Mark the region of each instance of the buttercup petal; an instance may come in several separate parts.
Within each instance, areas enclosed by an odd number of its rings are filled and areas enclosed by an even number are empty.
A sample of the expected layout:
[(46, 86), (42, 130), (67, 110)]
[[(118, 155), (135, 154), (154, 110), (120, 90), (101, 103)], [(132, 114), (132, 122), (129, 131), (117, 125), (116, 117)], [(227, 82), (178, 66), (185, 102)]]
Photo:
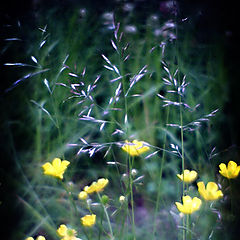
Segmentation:
[(220, 170), (224, 172), (226, 171), (226, 164), (222, 163), (219, 165)]
[(58, 158), (54, 158), (52, 162), (52, 166), (55, 168), (59, 168), (61, 165), (61, 159)]
[(38, 240), (46, 240), (44, 236), (39, 236), (35, 239)]
[(177, 202), (175, 202), (176, 205), (179, 211), (183, 213), (187, 213), (185, 211), (185, 209), (181, 203)]
[(58, 232), (59, 236), (64, 237), (66, 235), (67, 231), (67, 229), (66, 225), (62, 224), (61, 224), (57, 231), (57, 234)]
[(81, 223), (82, 221), (83, 226), (90, 227), (94, 225), (96, 221), (96, 215), (94, 214), (90, 214), (92, 215), (85, 215), (85, 216), (81, 218)]
[(223, 196), (223, 194), (221, 190), (218, 190), (216, 194), (217, 196), (217, 198), (222, 198)]
[(214, 182), (208, 182), (207, 187), (206, 185), (206, 190), (209, 192), (216, 192), (218, 189), (218, 185)]
[(233, 171), (237, 168), (237, 164), (233, 161), (229, 161), (228, 164), (228, 169), (232, 171)]
[(193, 203), (193, 208), (195, 211), (199, 209), (202, 203), (201, 199), (200, 199), (196, 197), (194, 197), (192, 201)]

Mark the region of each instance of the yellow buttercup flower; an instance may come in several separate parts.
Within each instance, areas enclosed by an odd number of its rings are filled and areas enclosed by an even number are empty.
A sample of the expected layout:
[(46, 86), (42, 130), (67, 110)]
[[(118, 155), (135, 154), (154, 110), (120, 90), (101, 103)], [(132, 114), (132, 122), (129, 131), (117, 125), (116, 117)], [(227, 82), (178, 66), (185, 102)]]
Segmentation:
[(104, 178), (101, 178), (100, 180), (99, 178), (96, 184), (96, 190), (94, 191), (99, 192), (103, 191), (103, 190), (105, 187), (109, 182), (109, 180)]
[(62, 237), (64, 237), (66, 235), (67, 231), (67, 229), (68, 229), (66, 225), (62, 224), (61, 224), (59, 228), (57, 230), (58, 235)]
[(36, 240), (46, 240), (44, 236), (38, 236)]
[(63, 238), (60, 239), (63, 240), (76, 240), (79, 238), (76, 238), (76, 236), (77, 232), (73, 229), (67, 227), (66, 225), (62, 224), (61, 224), (57, 231), (58, 235)]
[(87, 194), (91, 194), (95, 192), (96, 188), (96, 182), (91, 182), (93, 183), (89, 186), (86, 186), (85, 185), (84, 190)]
[(143, 141), (134, 140), (131, 142), (130, 142), (127, 140), (126, 139), (124, 146), (123, 144), (122, 149), (128, 153), (129, 155), (134, 156), (138, 156), (147, 151), (150, 149)]
[(94, 182), (89, 186), (84, 187), (84, 191), (88, 194), (91, 194), (95, 192), (99, 192), (103, 191), (103, 190), (107, 184), (108, 184), (109, 180), (104, 178), (99, 178), (97, 182)]
[(193, 170), (191, 171), (190, 171), (186, 169), (185, 171), (184, 169), (184, 174), (177, 174), (177, 176), (180, 180), (185, 182), (187, 183), (191, 183), (196, 180), (197, 176), (197, 172)]
[(88, 227), (90, 227), (94, 225), (96, 221), (96, 215), (94, 214), (90, 214), (92, 215), (85, 215), (85, 216), (81, 218), (81, 223), (82, 221), (83, 226)]
[(220, 164), (219, 167), (220, 168), (219, 173), (223, 176), (229, 179), (235, 178), (238, 177), (240, 170), (240, 166), (238, 166), (236, 165), (238, 164), (233, 161), (229, 161), (228, 164), (227, 168), (226, 165), (223, 163)]
[(218, 190), (218, 185), (214, 182), (208, 182), (205, 189), (205, 186), (203, 182), (199, 182), (197, 183), (198, 187), (198, 190), (200, 194), (205, 200), (210, 201), (216, 200), (223, 197), (223, 194), (221, 190)]
[(82, 191), (78, 194), (78, 198), (81, 200), (83, 200), (87, 199), (88, 195), (88, 193), (84, 191)]
[(200, 199), (196, 197), (193, 198), (193, 200), (190, 196), (186, 195), (188, 196), (183, 196), (182, 198), (183, 204), (179, 203), (180, 202), (175, 202), (176, 205), (179, 211), (185, 214), (191, 214), (196, 211), (200, 208), (202, 203), (201, 199)]
[(60, 161), (62, 160), (58, 158), (54, 158), (56, 159), (53, 159), (52, 163), (48, 162), (42, 165), (43, 171), (44, 169), (44, 174), (47, 175), (53, 176), (58, 178), (63, 179), (63, 175), (67, 167), (70, 163), (70, 162), (66, 160)]
[[(39, 235), (36, 239), (37, 240), (46, 240), (44, 236)], [(34, 238), (33, 237), (29, 237), (24, 240), (34, 240)]]

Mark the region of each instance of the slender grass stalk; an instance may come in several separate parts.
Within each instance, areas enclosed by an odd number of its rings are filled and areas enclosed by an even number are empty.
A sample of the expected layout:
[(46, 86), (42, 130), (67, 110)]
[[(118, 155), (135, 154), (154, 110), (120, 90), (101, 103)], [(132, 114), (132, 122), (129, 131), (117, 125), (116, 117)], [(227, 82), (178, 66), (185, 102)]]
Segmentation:
[[(56, 228), (55, 224), (51, 216), (48, 212), (43, 203), (42, 202), (41, 198), (40, 198), (35, 190), (35, 189), (31, 182), (27, 177), (24, 172), (22, 168), (20, 160), (18, 157), (15, 146), (14, 141), (11, 129), (8, 123), (7, 131), (8, 129), (8, 134), (10, 141), (10, 147), (13, 154), (13, 157), (16, 164), (17, 168), (21, 174), (26, 185), (30, 190), (31, 193), (34, 198), (36, 203), (40, 206), (41, 209), (48, 218), (51, 225), (52, 226)], [(31, 206), (30, 204), (24, 201), (24, 203), (27, 203), (29, 207), (30, 206)]]
[(134, 239), (135, 240), (136, 240), (135, 222), (134, 209), (134, 205), (133, 188), (133, 183), (132, 172), (134, 161), (134, 157), (129, 157), (129, 182), (130, 188), (131, 208), (132, 224), (132, 228)]
[(91, 236), (90, 238), (86, 230), (83, 228), (83, 231), (87, 239), (87, 240), (91, 240)]
[[(98, 240), (102, 239), (101, 238), (101, 237), (103, 230), (102, 228), (99, 229)], [(105, 211), (101, 211), (100, 220), (100, 224), (102, 227), (103, 216), (103, 212)]]
[(124, 214), (122, 219), (121, 230), (120, 228), (120, 233), (119, 236), (120, 234), (120, 239), (124, 239), (122, 237), (123, 231), (124, 233), (126, 220), (128, 213), (128, 209), (126, 203), (123, 205), (125, 205), (125, 209)]
[(187, 214), (186, 223), (187, 237), (188, 240), (191, 240), (191, 229), (190, 228), (191, 224), (190, 221), (191, 223), (191, 218), (190, 214)]
[[(55, 116), (56, 126), (58, 131), (59, 139), (59, 144), (63, 145), (61, 144), (63, 144), (63, 139), (60, 124), (61, 126), (60, 119), (61, 121), (59, 111), (56, 105), (55, 98), (54, 100), (53, 94), (50, 94), (51, 98), (51, 100)], [(62, 154), (62, 158), (64, 159), (65, 158), (64, 155), (64, 151)]]
[(39, 109), (38, 112), (38, 122), (36, 128), (36, 134), (35, 139), (36, 145), (35, 143), (36, 149), (35, 155), (38, 160), (42, 159), (41, 158), (42, 146), (42, 110)]
[(112, 240), (116, 239), (114, 237), (112, 228), (111, 223), (108, 212), (107, 213), (107, 209), (106, 207), (102, 202), (101, 197), (99, 193), (97, 193), (99, 200), (104, 211), (107, 221), (110, 233), (111, 237), (110, 235), (110, 239)]
[(77, 207), (74, 201), (71, 191), (69, 191), (68, 187), (66, 185), (63, 181), (60, 180), (61, 183), (68, 196), (69, 201), (71, 205), (71, 209), (70, 214), (71, 212), (71, 219), (73, 223), (74, 221), (74, 217), (77, 216), (73, 213), (77, 213)]
[[(181, 134), (181, 147), (182, 153), (181, 151), (182, 162), (182, 166), (183, 180), (184, 178), (184, 170), (185, 166), (184, 149), (184, 142), (183, 135), (184, 137), (183, 130), (183, 116), (181, 102), (182, 102), (181, 95), (179, 95), (180, 111), (180, 118)], [(184, 196), (185, 192), (185, 183), (186, 182), (182, 181), (182, 196)], [(186, 230), (184, 227), (183, 230), (183, 240), (185, 240), (186, 234)], [(185, 226), (185, 218), (183, 218), (183, 227)]]
[[(158, 184), (157, 193), (157, 197), (155, 209), (154, 215), (153, 232), (153, 239), (155, 239), (156, 229), (156, 224), (157, 214), (159, 210), (160, 198), (160, 191), (162, 179), (162, 174), (165, 161), (165, 155), (166, 141), (167, 133), (165, 132), (163, 143), (163, 152), (161, 164), (158, 179)], [(169, 117), (169, 105), (167, 108), (166, 124), (168, 123)]]

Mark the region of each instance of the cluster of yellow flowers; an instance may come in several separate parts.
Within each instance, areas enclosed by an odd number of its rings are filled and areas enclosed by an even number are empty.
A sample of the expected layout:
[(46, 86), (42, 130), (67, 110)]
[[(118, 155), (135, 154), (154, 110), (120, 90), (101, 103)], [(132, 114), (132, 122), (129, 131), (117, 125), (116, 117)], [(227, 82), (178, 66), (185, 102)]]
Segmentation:
[[(76, 237), (77, 233), (78, 232), (74, 229), (68, 228), (65, 224), (61, 224), (59, 228), (57, 230), (58, 235), (61, 237), (61, 240), (81, 240), (81, 239)], [(82, 221), (83, 226), (88, 227), (90, 227), (94, 225), (96, 220), (96, 215), (92, 214), (93, 215), (85, 215), (85, 216), (81, 218), (81, 223)]]
[[(202, 198), (207, 201), (213, 201), (219, 199), (223, 197), (223, 195), (222, 191), (218, 189), (218, 185), (214, 182), (208, 182), (205, 188), (205, 185), (203, 181), (201, 181), (197, 183), (198, 189), (198, 191)], [(175, 203), (179, 211), (185, 214), (191, 214), (196, 211), (200, 209), (202, 202), (200, 198), (194, 197), (193, 199), (189, 196), (183, 196), (182, 198), (183, 204), (182, 204), (178, 202)], [(229, 179), (234, 178), (236, 178), (239, 174), (240, 170), (240, 166), (236, 166), (238, 165), (233, 161), (229, 161), (228, 166), (227, 166), (223, 163), (220, 164), (219, 167), (220, 168), (219, 173), (223, 176)], [(186, 169), (183, 174), (177, 174), (177, 177), (181, 180), (187, 183), (191, 183), (196, 180), (197, 176), (197, 172), (195, 171), (191, 171)]]
[[(44, 236), (39, 235), (36, 239), (37, 240), (46, 240)], [(24, 240), (34, 240), (34, 238), (32, 237), (28, 237)]]
[[(58, 158), (54, 158), (52, 163), (48, 162), (42, 165), (43, 170), (45, 175), (49, 175), (63, 180), (63, 175), (68, 166), (70, 162), (66, 160), (60, 161), (62, 160)], [(199, 193), (204, 200), (209, 201), (213, 201), (223, 197), (222, 191), (218, 189), (218, 185), (214, 182), (208, 182), (205, 188), (205, 183), (201, 181), (197, 183)], [(182, 197), (182, 203), (176, 202), (175, 203), (179, 211), (185, 214), (191, 214), (196, 211), (200, 209), (202, 202), (201, 198), (195, 197), (191, 198), (191, 197), (187, 195)], [(104, 190), (110, 180), (104, 178), (100, 178), (95, 183), (95, 181), (89, 186), (85, 186), (83, 191), (80, 192), (78, 196), (79, 199), (84, 200), (88, 198), (88, 194), (98, 193)], [(149, 150), (149, 146), (147, 146), (145, 142), (136, 140), (130, 142), (126, 140), (124, 145), (122, 146), (122, 150), (126, 151), (130, 156), (138, 156), (143, 153)], [(223, 176), (229, 179), (235, 178), (239, 175), (240, 171), (240, 167), (233, 161), (229, 161), (227, 167), (223, 162), (219, 166), (219, 173)], [(81, 240), (76, 237), (77, 233), (74, 229), (68, 228), (66, 225), (62, 224), (57, 230), (58, 235), (61, 237), (61, 240)], [(193, 182), (197, 179), (197, 172), (193, 170), (191, 171), (186, 168), (182, 174), (177, 174), (177, 176), (180, 180), (185, 182), (189, 184)], [(90, 227), (94, 225), (96, 221), (96, 217), (95, 213), (90, 215), (85, 215), (81, 220), (82, 225), (86, 227)], [(122, 204), (125, 200), (125, 196), (120, 196), (119, 200)], [(36, 240), (47, 240), (42, 236), (38, 236)], [(34, 240), (31, 236), (25, 239), (28, 240)]]
[(61, 237), (61, 240), (80, 240), (80, 239), (76, 237), (77, 232), (76, 231), (76, 230), (69, 228), (65, 225), (63, 224), (61, 224), (59, 228), (57, 230), (58, 235)]
[(90, 186), (86, 186), (84, 187), (84, 191), (81, 191), (78, 196), (79, 198), (79, 199), (83, 200), (87, 198), (88, 194), (91, 194), (96, 192), (97, 193), (103, 191), (103, 190), (105, 187), (109, 182), (109, 180), (104, 178), (99, 178), (97, 182), (94, 181)]
[[(42, 165), (43, 171), (44, 169), (44, 174), (58, 178), (62, 180), (63, 179), (63, 175), (65, 172), (70, 162), (66, 160), (62, 160), (58, 158), (54, 158), (56, 159), (53, 159), (52, 163), (48, 162)], [(89, 196), (87, 195), (92, 193), (97, 192), (97, 193), (103, 191), (104, 187), (108, 184), (109, 180), (108, 179), (100, 178), (97, 182), (93, 182), (90, 186), (86, 186), (83, 192), (82, 190), (79, 194), (79, 199), (85, 199)], [(67, 226), (63, 224), (58, 228), (57, 232), (58, 234), (61, 238), (61, 240), (80, 240), (80, 239), (76, 237), (77, 232), (73, 229), (67, 227)], [(94, 225), (96, 221), (96, 217), (96, 214), (86, 215), (80, 219), (83, 226), (88, 227), (90, 227)], [(40, 236), (35, 240), (45, 240), (44, 236)], [(31, 236), (25, 240), (34, 240)]]
[[(78, 196), (78, 197), (80, 200), (84, 200), (87, 199), (88, 195), (88, 194), (97, 193), (98, 193), (104, 190), (104, 189), (109, 182), (109, 180), (104, 178), (101, 178), (97, 180), (97, 182), (94, 181), (90, 186), (85, 186), (83, 191), (80, 192)], [(94, 225), (96, 221), (96, 215), (94, 214), (90, 214), (92, 215), (85, 215), (85, 216), (81, 218), (81, 223), (82, 221), (83, 226), (88, 227), (90, 227)]]

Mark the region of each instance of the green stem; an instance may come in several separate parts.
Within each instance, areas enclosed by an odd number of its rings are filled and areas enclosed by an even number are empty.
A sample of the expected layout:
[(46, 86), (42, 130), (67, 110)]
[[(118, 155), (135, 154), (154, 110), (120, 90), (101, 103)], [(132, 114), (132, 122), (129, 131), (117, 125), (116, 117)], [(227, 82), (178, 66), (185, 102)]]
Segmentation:
[[(52, 105), (55, 117), (56, 126), (58, 131), (59, 140), (59, 144), (62, 145), (63, 143), (63, 139), (60, 125), (61, 125), (60, 123), (60, 119), (59, 115), (60, 117), (59, 111), (52, 93), (51, 96)], [(64, 159), (65, 158), (64, 155), (64, 151), (62, 154), (62, 158)]]
[(87, 240), (91, 240), (91, 237), (89, 237), (85, 229), (83, 228), (84, 235), (86, 236)]
[[(99, 229), (98, 240), (102, 239), (101, 238), (101, 236), (103, 231), (102, 227)], [(103, 216), (103, 211), (101, 211), (100, 220), (100, 225), (102, 226)]]
[(65, 183), (60, 180), (62, 185), (68, 196), (69, 201), (71, 206), (71, 216), (72, 222), (74, 222), (74, 218), (75, 214), (73, 213), (77, 213), (77, 207), (72, 196), (72, 192), (70, 191), (69, 190)]
[(135, 240), (136, 240), (135, 224), (134, 207), (133, 189), (133, 183), (132, 172), (134, 160), (134, 157), (130, 158), (129, 156), (129, 178), (130, 190), (131, 206), (132, 223), (132, 228), (134, 239)]
[(126, 203), (124, 203), (125, 209), (124, 214), (122, 220), (120, 232), (119, 237), (120, 235), (120, 239), (126, 239), (122, 237), (123, 233), (125, 230), (125, 226), (126, 220), (128, 213), (128, 208)]
[[(157, 197), (155, 209), (154, 216), (154, 220), (153, 235), (153, 239), (155, 239), (156, 229), (156, 224), (157, 214), (159, 210), (160, 198), (160, 189), (162, 180), (162, 176), (163, 168), (165, 160), (165, 154), (166, 140), (167, 134), (165, 131), (164, 139), (163, 152), (161, 164), (159, 174), (158, 186), (157, 191)], [(166, 123), (168, 123), (169, 117), (169, 107), (167, 107), (167, 112)]]
[(114, 240), (114, 237), (111, 224), (109, 216), (107, 210), (106, 206), (102, 203), (101, 196), (100, 197), (99, 193), (97, 193), (98, 197), (103, 209), (107, 219), (107, 222), (108, 224), (111, 237), (109, 238), (112, 240)]
[[(182, 153), (181, 151), (182, 163), (182, 168), (183, 178), (184, 180), (184, 170), (185, 166), (184, 149), (184, 142), (183, 135), (184, 137), (183, 130), (183, 123), (182, 110), (181, 101), (182, 103), (181, 95), (179, 95), (180, 111), (180, 118), (181, 134), (181, 147)], [(185, 185), (184, 181), (182, 181), (182, 196), (186, 195), (185, 194)], [(183, 240), (185, 240), (186, 230), (184, 227), (183, 230)], [(183, 218), (183, 227), (185, 226), (185, 218)]]
[(187, 214), (186, 219), (186, 227), (187, 235), (186, 233), (187, 237), (186, 239), (190, 239), (188, 238), (189, 234), (189, 214)]

